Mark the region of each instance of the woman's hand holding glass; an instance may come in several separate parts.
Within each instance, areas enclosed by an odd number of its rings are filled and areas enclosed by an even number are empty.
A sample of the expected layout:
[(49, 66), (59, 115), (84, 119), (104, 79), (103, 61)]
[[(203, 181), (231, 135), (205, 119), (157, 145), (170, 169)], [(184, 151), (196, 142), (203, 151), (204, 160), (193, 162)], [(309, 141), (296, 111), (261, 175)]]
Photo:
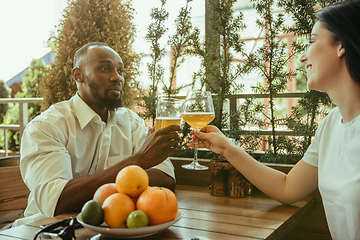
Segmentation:
[(201, 131), (195, 130), (192, 131), (193, 138), (189, 144), (188, 145), (189, 147), (194, 148), (197, 141), (197, 147), (200, 148), (206, 148), (210, 150), (215, 153), (219, 154), (224, 157), (224, 152), (231, 146), (233, 145), (229, 139), (216, 127), (214, 126), (208, 125), (201, 129)]
[[(202, 91), (190, 91), (187, 96), (185, 100), (182, 116), (183, 120), (184, 120), (194, 129), (199, 131), (208, 124), (215, 118), (215, 114), (213, 104), (211, 93), (207, 91), (206, 92)], [(209, 168), (200, 164), (197, 159), (197, 142), (195, 142), (194, 149), (194, 160), (191, 164), (183, 165), (181, 166), (186, 169), (197, 170), (205, 170)]]

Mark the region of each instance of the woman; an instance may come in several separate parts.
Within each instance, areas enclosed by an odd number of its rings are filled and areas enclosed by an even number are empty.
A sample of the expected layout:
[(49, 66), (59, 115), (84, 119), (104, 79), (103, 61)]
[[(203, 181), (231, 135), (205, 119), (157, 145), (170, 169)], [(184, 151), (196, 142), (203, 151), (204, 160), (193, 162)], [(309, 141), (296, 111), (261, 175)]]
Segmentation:
[[(204, 143), (197, 144), (199, 148), (205, 147), (223, 156), (237, 168), (246, 178), (267, 195), (283, 203), (290, 204), (303, 198), (318, 187), (321, 194), (330, 231), (333, 239), (360, 239), (360, 101), (360, 1), (346, 1), (323, 9), (318, 16), (318, 20), (314, 26), (311, 36), (310, 47), (300, 60), (306, 65), (309, 89), (327, 92), (337, 105), (321, 123), (318, 128), (312, 143), (305, 155), (287, 175), (269, 168), (258, 162), (242, 150), (236, 147), (214, 126), (206, 126), (200, 131), (193, 132), (196, 138)], [(188, 145), (193, 148), (193, 142)]]

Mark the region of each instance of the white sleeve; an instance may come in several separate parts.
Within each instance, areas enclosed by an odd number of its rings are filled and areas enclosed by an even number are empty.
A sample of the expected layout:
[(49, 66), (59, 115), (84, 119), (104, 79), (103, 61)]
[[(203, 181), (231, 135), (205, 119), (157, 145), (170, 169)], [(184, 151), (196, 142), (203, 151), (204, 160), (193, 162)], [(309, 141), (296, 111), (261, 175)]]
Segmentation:
[(72, 174), (71, 161), (70, 155), (67, 152), (62, 140), (61, 132), (55, 124), (50, 124), (43, 121), (36, 121), (36, 120), (29, 123), (26, 127), (22, 139), (20, 154), (21, 158), (19, 166), (24, 181), (31, 192), (32, 199), (28, 200), (35, 202), (36, 206), (31, 207), (35, 209), (26, 209), (33, 213), (39, 211), (47, 217), (53, 217), (58, 200), (63, 189), (69, 180), (73, 178)]
[(319, 142), (321, 138), (322, 133), (326, 120), (324, 119), (319, 125), (315, 133), (315, 135), (312, 141), (312, 142), (308, 148), (302, 159), (305, 162), (313, 166), (318, 167), (319, 149)]

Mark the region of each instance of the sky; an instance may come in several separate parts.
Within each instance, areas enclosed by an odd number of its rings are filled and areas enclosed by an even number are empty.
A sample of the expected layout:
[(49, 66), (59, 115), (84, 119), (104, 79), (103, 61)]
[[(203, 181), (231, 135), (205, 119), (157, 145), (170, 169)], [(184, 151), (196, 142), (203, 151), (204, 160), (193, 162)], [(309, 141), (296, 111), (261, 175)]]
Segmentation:
[(62, 12), (66, 5), (66, 0), (0, 0), (0, 80), (7, 81), (29, 66), (32, 59), (40, 58), (50, 51), (50, 48), (47, 48), (47, 41), (50, 36), (51, 31), (55, 31), (55, 27), (62, 16)]
[[(56, 27), (63, 18), (62, 14), (67, 5), (67, 0), (0, 0), (0, 79), (6, 82), (28, 67), (33, 59), (37, 59), (41, 58), (48, 53), (51, 49), (47, 47), (47, 42), (52, 32), (56, 32)], [(150, 49), (150, 44), (144, 39), (147, 32), (148, 25), (153, 21), (150, 17), (151, 8), (161, 6), (161, 0), (132, 0), (135, 11), (134, 22), (137, 29), (134, 46), (134, 50), (138, 53), (149, 53)], [(181, 65), (177, 71), (177, 86), (190, 83), (193, 75), (200, 67), (200, 59), (195, 57), (188, 57), (185, 62)], [(166, 41), (175, 31), (174, 21), (178, 14), (181, 8), (185, 6), (187, 0), (167, 0), (166, 9), (169, 13), (169, 17), (165, 24), (169, 28), (162, 40), (163, 47)], [(190, 4), (191, 9), (192, 25), (200, 29), (201, 34), (204, 34), (205, 0), (193, 0)], [(256, 17), (253, 10), (243, 11), (248, 28), (241, 34), (243, 38), (250, 38), (255, 37), (260, 33), (254, 29), (254, 25)], [(142, 87), (147, 88), (151, 83), (148, 76), (148, 70), (146, 64), (150, 61), (150, 57), (143, 57), (141, 61), (139, 69), (140, 75), (137, 80), (142, 84)], [(165, 71), (164, 76), (170, 79), (170, 48), (168, 47), (168, 53), (162, 60), (161, 64)], [(246, 76), (246, 81), (242, 81), (245, 85), (246, 89), (250, 90), (253, 83), (259, 81), (259, 75)], [(235, 8), (250, 4), (247, 0), (242, 0), (237, 2)], [(251, 41), (244, 44), (247, 49), (253, 49), (255, 42)], [(186, 94), (186, 89), (183, 89), (179, 94)]]
[[(46, 46), (51, 33), (56, 31), (55, 26), (59, 24), (64, 9), (67, 5), (67, 0), (0, 0), (0, 80), (7, 81), (29, 66), (32, 59), (40, 58), (48, 53), (51, 49)], [(135, 23), (138, 27), (137, 39), (135, 48), (139, 51), (143, 51), (146, 45), (143, 38), (147, 31), (147, 26), (151, 20), (149, 16), (150, 10), (152, 6), (160, 7), (160, 0), (133, 0), (133, 6), (136, 10)], [(169, 22), (172, 22), (180, 8), (184, 6), (185, 0), (169, 0), (168, 4), (172, 3), (171, 7), (166, 7), (170, 14)], [(198, 0), (192, 3), (193, 7), (192, 15), (204, 15), (203, 2)], [(170, 26), (169, 33), (172, 31)]]

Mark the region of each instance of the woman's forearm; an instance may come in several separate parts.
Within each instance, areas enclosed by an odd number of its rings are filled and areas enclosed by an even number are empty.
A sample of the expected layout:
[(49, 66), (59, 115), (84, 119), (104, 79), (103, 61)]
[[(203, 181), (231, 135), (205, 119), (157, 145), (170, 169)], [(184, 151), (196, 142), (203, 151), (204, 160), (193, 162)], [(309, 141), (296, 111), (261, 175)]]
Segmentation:
[[(253, 158), (248, 154), (242, 150), (234, 146), (230, 146), (224, 153), (224, 157), (248, 179), (253, 184), (260, 190), (270, 197), (286, 204), (290, 204), (301, 199), (315, 189), (317, 185), (317, 171), (318, 170), (303, 162), (297, 166), (287, 175), (279, 171), (266, 166)], [(300, 172), (307, 172), (305, 179), (299, 178)]]

